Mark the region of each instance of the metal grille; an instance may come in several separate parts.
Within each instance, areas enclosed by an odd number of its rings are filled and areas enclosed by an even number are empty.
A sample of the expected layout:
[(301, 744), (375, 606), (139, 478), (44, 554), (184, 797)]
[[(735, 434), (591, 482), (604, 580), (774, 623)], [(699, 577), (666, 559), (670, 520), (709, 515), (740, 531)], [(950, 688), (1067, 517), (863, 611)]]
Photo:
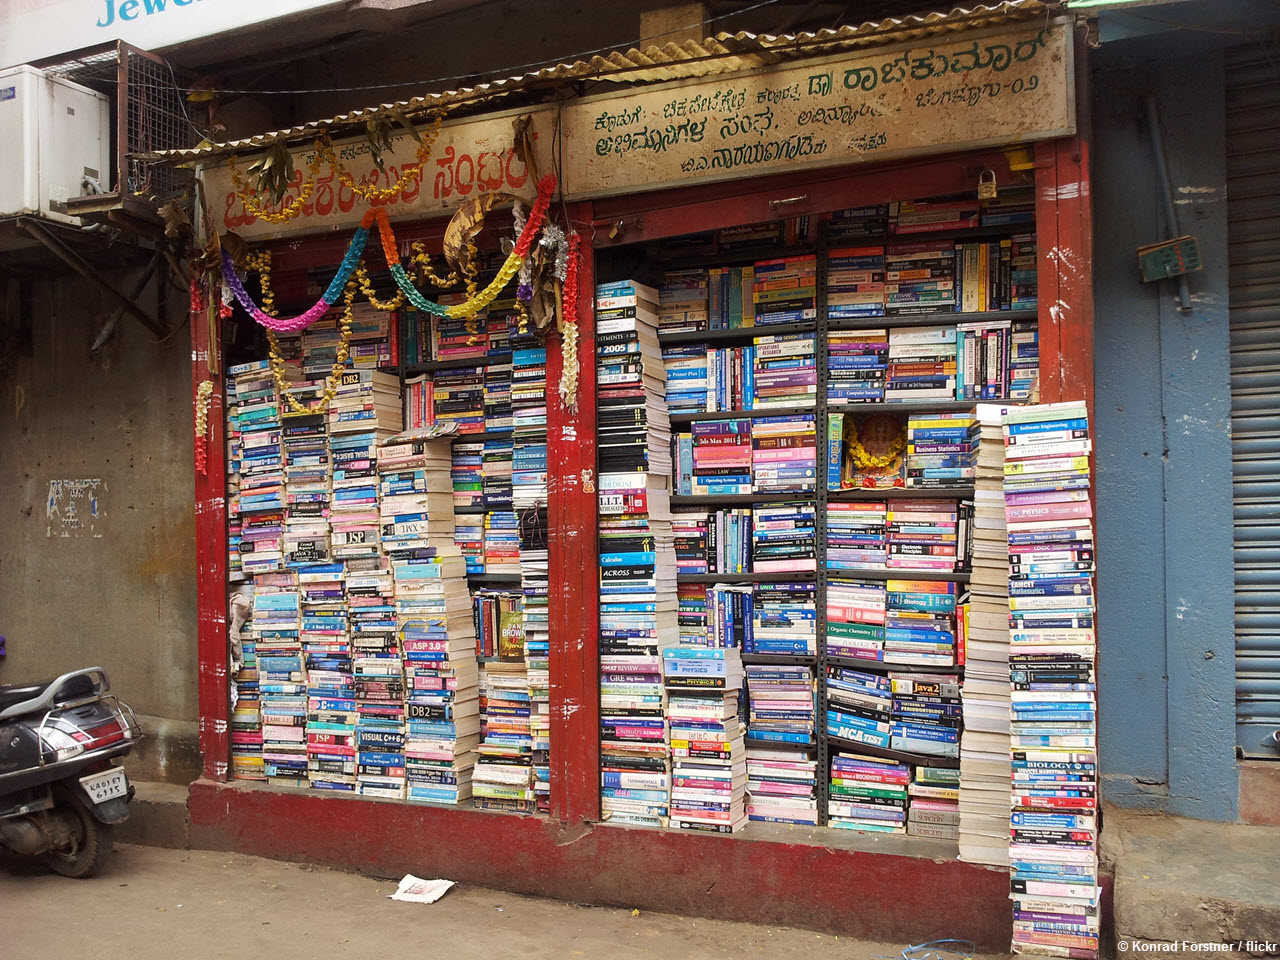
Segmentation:
[(1280, 746), (1273, 737), (1280, 728), (1280, 54), (1256, 47), (1230, 52), (1227, 62), (1227, 155), (1230, 268), (1230, 331), (1233, 465), (1237, 745), (1246, 757), (1280, 759)]

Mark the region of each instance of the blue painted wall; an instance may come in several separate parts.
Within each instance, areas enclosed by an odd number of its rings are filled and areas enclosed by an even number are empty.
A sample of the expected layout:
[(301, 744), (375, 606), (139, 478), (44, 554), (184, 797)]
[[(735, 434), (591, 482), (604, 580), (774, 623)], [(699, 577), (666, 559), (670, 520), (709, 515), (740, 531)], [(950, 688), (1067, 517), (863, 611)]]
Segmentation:
[[(1237, 815), (1238, 779), (1234, 756), (1234, 668), (1227, 235), (1222, 35), (1183, 32), (1108, 41), (1092, 57), (1096, 385), (1096, 443), (1099, 549), (1100, 758), (1107, 800), (1206, 819), (1233, 820)], [(1150, 92), (1158, 101), (1181, 232), (1198, 236), (1205, 267), (1191, 276), (1192, 310), (1184, 314), (1175, 305), (1176, 283), (1142, 284), (1137, 277), (1135, 247), (1168, 236), (1143, 105)], [(1190, 18), (1201, 4), (1156, 8)]]

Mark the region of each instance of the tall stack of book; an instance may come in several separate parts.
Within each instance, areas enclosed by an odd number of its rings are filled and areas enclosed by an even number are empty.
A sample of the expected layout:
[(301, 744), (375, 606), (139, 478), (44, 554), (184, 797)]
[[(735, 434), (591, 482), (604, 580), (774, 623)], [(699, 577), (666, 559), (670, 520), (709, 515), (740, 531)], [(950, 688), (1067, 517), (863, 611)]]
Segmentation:
[(880, 316), (885, 313), (885, 248), (881, 245), (832, 249), (828, 252), (827, 295), (828, 319), (858, 318)]
[(827, 628), (824, 640), (826, 655), (861, 660), (882, 661), (884, 657), (886, 606), (886, 590), (883, 582), (849, 580), (841, 578), (829, 580), (827, 594)]
[(391, 563), (394, 583), (396, 630), (404, 660), (406, 793), (408, 800), (456, 804), (470, 796), (472, 771), (479, 730), (474, 628), (465, 578), (465, 563), (452, 542), (453, 510), (448, 484), (450, 452), (447, 438), (384, 444), (377, 452), (381, 486), (382, 547)]
[(262, 720), (264, 774), (276, 784), (304, 785), (307, 778), (306, 724), (307, 692), (299, 634), (300, 602), (297, 575), (291, 572), (258, 574), (255, 578), (252, 618), (258, 637), (256, 647)]
[(301, 640), (307, 684), (307, 715), (306, 732), (309, 783), (313, 789), (352, 792), (356, 789), (356, 741), (357, 707), (353, 657), (348, 629), (343, 563), (299, 565), (298, 571), (301, 605)]
[(745, 667), (749, 705), (747, 736), (754, 741), (767, 741), (774, 747), (793, 745), (806, 748), (812, 744), (815, 730), (814, 681), (812, 669), (804, 665), (766, 664), (750, 664)]
[(750, 641), (743, 648), (744, 653), (779, 654), (793, 656), (811, 656), (816, 654), (816, 586), (812, 583), (761, 583), (755, 585), (752, 610), (753, 620)]
[(897, 316), (952, 312), (956, 309), (955, 275), (956, 271), (954, 249), (951, 240), (938, 240), (916, 242), (895, 242), (887, 248), (885, 259), (885, 304), (887, 314)]
[(832, 401), (858, 403), (883, 401), (888, 366), (889, 346), (889, 334), (886, 328), (858, 330), (831, 330), (828, 336), (828, 399)]
[[(238, 668), (232, 673), (232, 699), (229, 729), (231, 742), (231, 771), (234, 779), (265, 780), (264, 768), (262, 720), (257, 653), (258, 634), (252, 620), (252, 604), (249, 617), (240, 626), (239, 639), (241, 655)], [(252, 585), (242, 588), (241, 592), (252, 591)]]
[(1002, 421), (1005, 438), (1005, 511), (1011, 561), (1009, 582), (1012, 796), (1010, 857), (1014, 911), (1013, 949), (1016, 953), (1097, 957), (1099, 947), (1095, 653), (1093, 573), (1094, 557), (1087, 408), (1083, 402), (1064, 402), (1006, 410)]
[(751, 421), (752, 469), (754, 491), (763, 493), (803, 491), (813, 491), (816, 485), (816, 428), (813, 414), (756, 418)]
[(961, 741), (961, 782), (959, 794), (959, 855), (962, 860), (999, 866), (1008, 865), (1008, 793), (1010, 781), (1009, 586), (1010, 555), (1005, 522), (1003, 410), (994, 404), (977, 404), (976, 411), (978, 426), (974, 506), (974, 537), (968, 601), (962, 605), (964, 634), (963, 729)]
[(659, 292), (658, 303), (658, 327), (665, 332), (681, 332), (708, 329), (708, 274), (702, 268), (665, 273)]
[(749, 820), (817, 825), (816, 777), (817, 761), (808, 757), (803, 751), (763, 746), (749, 742), (747, 748), (747, 811)]
[(826, 564), (828, 570), (848, 570), (885, 569), (887, 556), (886, 521), (887, 508), (884, 501), (837, 501), (828, 503)]
[(231, 411), (240, 440), (237, 505), (240, 524), (239, 560), (242, 574), (248, 576), (281, 569), (283, 565), (284, 487), (284, 471), (279, 398), (268, 361), (259, 361), (232, 366), (229, 371), (235, 380), (235, 403)]
[[(282, 416), (282, 426), (285, 484), (285, 508), (283, 542), (284, 561), (290, 567), (326, 561), (330, 555), (329, 507), (332, 494), (326, 418), (324, 413), (306, 414), (287, 412)], [(323, 389), (320, 384), (310, 382), (291, 386), (284, 395), (304, 404), (313, 403)]]
[(1011, 356), (1009, 364), (1009, 397), (1015, 400), (1034, 401), (1039, 399), (1039, 372), (1038, 323), (1034, 320), (1013, 320), (1012, 325), (1012, 339)]
[[(622, 362), (614, 349), (596, 362), (612, 369), (621, 362), (630, 372), (600, 387), (597, 400), (600, 426), (599, 469), (601, 736), (602, 816), (607, 820), (660, 827), (667, 823), (670, 766), (661, 652), (678, 641), (676, 566), (669, 497), (672, 470), (669, 420), (663, 397), (665, 377), (656, 339), (658, 293), (630, 280), (597, 287), (598, 334), (607, 346), (628, 345)], [(638, 796), (620, 783), (646, 784)]]
[(513, 445), (509, 438), (484, 439), (482, 449), (482, 503), (486, 511), (511, 511), (513, 506), (512, 471)]
[(955, 666), (957, 662), (956, 639), (957, 586), (954, 582), (890, 580), (886, 582), (886, 621), (884, 659), (885, 663), (925, 666)]
[(531, 700), (526, 666), (521, 649), (512, 660), (493, 660), (486, 662), (483, 673), (482, 720), (482, 739), (477, 749), (477, 759), (472, 782), (472, 791), (477, 806), (531, 813), (535, 808), (533, 757), (533, 740), (531, 730)]
[(752, 492), (752, 421), (747, 419), (700, 420), (692, 424), (692, 463), (690, 493), (694, 495), (727, 495), (748, 494)]
[(744, 679), (740, 650), (732, 648), (669, 647), (663, 650), (663, 672), (668, 701), (672, 760), (669, 824), (672, 828), (728, 833), (741, 829), (748, 822), (745, 807), (747, 772), (744, 732), (738, 714), (738, 695)]
[(798, 501), (755, 506), (751, 533), (752, 541), (752, 569), (757, 572), (786, 573), (814, 571), (816, 567), (816, 547), (815, 540), (816, 508), (812, 501)]
[(486, 574), (503, 576), (520, 575), (519, 519), (516, 513), (509, 511), (492, 511), (483, 514), (483, 542), (484, 570)]
[(753, 267), (751, 283), (755, 327), (781, 323), (800, 323), (812, 321), (816, 316), (816, 255), (802, 255), (756, 262)]
[(816, 395), (817, 374), (815, 352), (815, 336), (811, 334), (760, 335), (754, 339), (754, 354), (752, 362), (752, 405), (754, 409), (800, 406), (811, 406)]
[(906, 487), (941, 488), (971, 483), (974, 477), (974, 456), (976, 445), (975, 419), (970, 414), (911, 414), (907, 422), (907, 445), (905, 459)]
[(666, 371), (666, 395), (669, 411), (673, 414), (702, 412), (707, 409), (709, 356), (704, 344), (680, 344), (663, 347), (663, 358)]
[(885, 402), (905, 402), (955, 399), (957, 379), (957, 330), (954, 325), (890, 328), (888, 338), (888, 355), (884, 398)]
[(518, 512), (547, 504), (547, 460), (546, 349), (532, 337), (512, 334), (513, 368), (511, 396), (513, 443), (512, 466), (513, 508)]
[(488, 322), (490, 348), (489, 361), (484, 373), (484, 411), (486, 431), (511, 430), (513, 418), (512, 407), (513, 362), (511, 356), (509, 317), (491, 315)]
[(942, 499), (891, 499), (887, 501), (886, 520), (887, 555), (886, 566), (891, 569), (927, 570), (948, 572), (963, 568), (964, 555), (961, 551), (959, 526), (960, 513), (957, 501)]
[(357, 557), (345, 561), (345, 585), (353, 660), (357, 721), (357, 793), (400, 800), (405, 794), (405, 711), (406, 693), (402, 651), (397, 629), (393, 578), (389, 561), (382, 555), (379, 542), (373, 544), (377, 555)]
[(240, 477), (243, 455), (243, 445), (237, 413), (239, 406), (237, 398), (235, 377), (228, 374), (224, 379), (224, 401), (226, 414), (225, 449), (226, 504), (228, 552), (227, 561), (227, 578), (229, 582), (237, 582), (246, 579), (241, 562), (241, 544), (242, 526), (240, 510)]
[(948, 674), (891, 673), (892, 701), (890, 732), (892, 748), (900, 751), (954, 759), (959, 756), (959, 734), (962, 723), (962, 713), (959, 680), (957, 676)]
[(833, 755), (830, 764), (829, 826), (863, 831), (901, 834), (906, 832), (908, 796), (907, 789), (911, 779), (911, 765), (852, 752), (842, 751)]
[(550, 810), (550, 761), (551, 739), (550, 719), (549, 566), (547, 530), (547, 507), (527, 510), (520, 516), (519, 537), (519, 554), (522, 598), (521, 607), (521, 631), (530, 697), (530, 729), (532, 742), (535, 799), (538, 810)]

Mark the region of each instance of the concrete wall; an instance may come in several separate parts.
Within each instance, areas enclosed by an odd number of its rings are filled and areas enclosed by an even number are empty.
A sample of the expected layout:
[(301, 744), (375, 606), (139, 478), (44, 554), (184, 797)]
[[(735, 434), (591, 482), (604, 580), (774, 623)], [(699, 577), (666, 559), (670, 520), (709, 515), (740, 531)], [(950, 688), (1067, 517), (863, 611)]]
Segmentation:
[[(1189, 48), (1166, 38), (1155, 44), (1142, 40), (1109, 42), (1093, 59), (1097, 446), (1099, 551), (1100, 753), (1106, 796), (1112, 802), (1208, 819), (1235, 820), (1238, 788), (1234, 754), (1234, 669), (1232, 527), (1223, 69), (1221, 51)], [(1206, 267), (1191, 277), (1192, 311), (1179, 312), (1173, 298), (1177, 283), (1141, 284), (1137, 277), (1135, 247), (1168, 236), (1143, 104), (1148, 92), (1158, 100), (1181, 232), (1197, 235)]]
[[(102, 665), (111, 676), (113, 690), (145, 716), (144, 726), (155, 734), (148, 749), (150, 776), (172, 776), (194, 771), (179, 755), (190, 750), (196, 714), (195, 586), (190, 349), (183, 294), (170, 291), (170, 321), (177, 328), (163, 344), (132, 318), (122, 317), (102, 349), (91, 356), (90, 347), (112, 309), (105, 297), (78, 277), (59, 276), (31, 282), (29, 305), (15, 317), (16, 296), (7, 299), (6, 332), (29, 320), (30, 346), (17, 346), (7, 337), (0, 380), (0, 630), (7, 638), (8, 657), (0, 661), (0, 683), (35, 681), (78, 667)], [(88, 498), (72, 481), (95, 480), (98, 517), (87, 519)], [(155, 311), (154, 285), (138, 299), (144, 310)], [(133, 287), (131, 275), (111, 277), (122, 289)]]

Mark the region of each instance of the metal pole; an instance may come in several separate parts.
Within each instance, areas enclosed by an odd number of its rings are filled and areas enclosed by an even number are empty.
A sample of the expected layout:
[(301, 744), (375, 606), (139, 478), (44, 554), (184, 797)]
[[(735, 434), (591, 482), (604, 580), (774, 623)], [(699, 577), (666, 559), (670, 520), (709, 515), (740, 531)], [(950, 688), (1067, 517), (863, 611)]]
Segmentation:
[[(1163, 196), (1169, 240), (1179, 235), (1178, 221), (1171, 183), (1163, 144), (1157, 100), (1153, 94), (1148, 94), (1145, 99), (1146, 115)], [(1179, 311), (1190, 312), (1191, 306), (1189, 287), (1187, 276), (1183, 274), (1178, 277), (1178, 291)]]

